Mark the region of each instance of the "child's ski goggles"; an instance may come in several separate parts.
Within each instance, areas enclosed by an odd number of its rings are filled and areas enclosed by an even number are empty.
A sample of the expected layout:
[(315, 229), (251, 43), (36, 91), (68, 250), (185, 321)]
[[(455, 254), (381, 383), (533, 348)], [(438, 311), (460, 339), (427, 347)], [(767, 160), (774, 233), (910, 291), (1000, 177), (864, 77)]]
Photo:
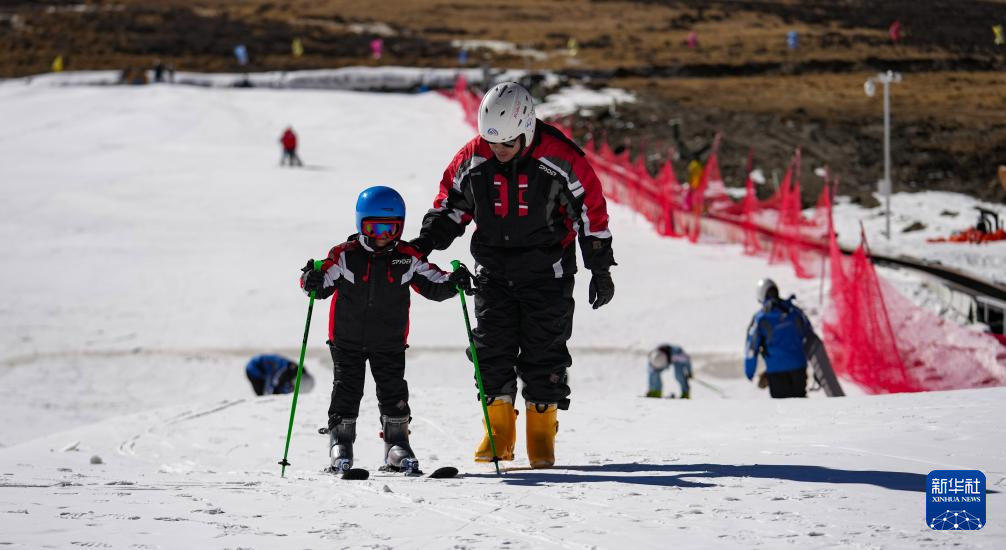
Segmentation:
[(363, 234), (368, 237), (377, 239), (382, 238), (386, 238), (393, 239), (399, 237), (402, 231), (403, 223), (402, 219), (384, 219), (376, 218), (363, 221), (361, 229)]

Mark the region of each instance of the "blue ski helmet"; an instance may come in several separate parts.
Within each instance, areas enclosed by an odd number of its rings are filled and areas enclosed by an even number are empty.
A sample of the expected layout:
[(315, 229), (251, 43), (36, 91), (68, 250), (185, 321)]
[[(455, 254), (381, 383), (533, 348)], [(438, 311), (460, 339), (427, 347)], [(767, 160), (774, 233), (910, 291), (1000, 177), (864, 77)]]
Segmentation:
[(390, 187), (382, 186), (375, 186), (364, 190), (359, 196), (356, 206), (356, 230), (362, 232), (362, 221), (367, 218), (399, 218), (404, 221), (406, 213), (405, 202), (399, 193)]

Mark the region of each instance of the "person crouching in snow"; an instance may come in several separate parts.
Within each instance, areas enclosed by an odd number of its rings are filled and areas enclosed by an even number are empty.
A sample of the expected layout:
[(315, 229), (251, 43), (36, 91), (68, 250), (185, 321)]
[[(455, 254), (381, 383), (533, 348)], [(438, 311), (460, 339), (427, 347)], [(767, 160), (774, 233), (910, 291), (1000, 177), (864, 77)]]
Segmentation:
[(332, 248), (318, 271), (310, 260), (303, 270), (301, 285), (305, 293), (315, 292), (319, 299), (332, 298), (329, 323), (329, 346), (334, 365), (334, 380), (328, 418), (332, 470), (339, 472), (352, 469), (356, 424), (364, 387), (365, 363), (369, 362), (376, 388), (385, 445), (385, 465), (380, 469), (420, 474), (418, 460), (409, 443), (410, 413), (408, 387), (404, 376), (406, 343), (409, 321), (410, 287), (429, 299), (443, 301), (455, 295), (457, 286), (468, 292), (472, 290), (471, 275), (464, 266), (450, 274), (424, 261), (414, 247), (400, 241), (406, 213), (405, 201), (393, 188), (377, 186), (362, 191), (356, 205), (356, 224), (358, 233), (351, 235), (347, 241)]
[(661, 377), (664, 370), (672, 365), (674, 369), (674, 375), (681, 389), (680, 399), (690, 399), (690, 392), (689, 379), (692, 378), (692, 367), (690, 358), (681, 347), (665, 343), (652, 350), (648, 356), (648, 375), (649, 387), (646, 397), (653, 397), (658, 398), (662, 397), (662, 382)]
[[(298, 363), (279, 355), (268, 354), (254, 356), (246, 365), (246, 375), (252, 385), (257, 396), (292, 393), (294, 389), (298, 367)], [(302, 372), (302, 376), (300, 392), (310, 392), (314, 385), (314, 380), (305, 367)]]

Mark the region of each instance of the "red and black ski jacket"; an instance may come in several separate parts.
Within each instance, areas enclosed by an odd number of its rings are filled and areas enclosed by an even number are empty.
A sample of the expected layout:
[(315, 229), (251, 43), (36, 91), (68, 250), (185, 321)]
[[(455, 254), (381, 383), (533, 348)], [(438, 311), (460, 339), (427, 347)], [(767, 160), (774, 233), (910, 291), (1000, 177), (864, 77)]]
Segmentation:
[[(442, 301), (456, 295), (456, 289), (447, 281), (450, 274), (421, 259), (421, 253), (408, 244), (400, 242), (393, 247), (376, 252), (363, 243), (358, 234), (353, 234), (348, 241), (332, 248), (322, 266), (325, 276), (323, 289), (317, 292), (316, 297), (322, 299), (332, 297), (329, 320), (329, 341), (342, 348), (358, 350), (392, 351), (406, 348), (409, 324), (410, 287), (428, 299)], [(302, 289), (306, 273), (301, 278)]]
[(467, 225), (474, 219), (476, 228), (471, 240), (471, 251), (476, 262), (488, 276), (518, 282), (573, 275), (577, 268), (573, 243), (578, 239), (585, 268), (605, 270), (615, 264), (605, 199), (597, 176), (580, 149), (556, 128), (539, 120), (530, 147), (508, 163), (499, 163), (484, 138), (476, 137), (462, 148), (445, 171), (432, 209), (424, 217), (421, 235), (435, 249), (445, 249), (464, 232)]

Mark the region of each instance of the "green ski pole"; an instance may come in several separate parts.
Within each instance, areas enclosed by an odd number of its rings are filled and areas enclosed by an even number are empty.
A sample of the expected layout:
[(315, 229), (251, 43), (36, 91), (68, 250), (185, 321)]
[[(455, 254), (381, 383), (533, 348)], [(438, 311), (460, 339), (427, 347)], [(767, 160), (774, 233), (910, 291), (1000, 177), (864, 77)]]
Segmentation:
[[(311, 291), (309, 295), (309, 305), (300, 355), (293, 395), (291, 410), (283, 458), (279, 463), (282, 467), (281, 472), (281, 477), (285, 477), (285, 468), (290, 465), (287, 459), (291, 439), (301, 380), (309, 333), (315, 295), (315, 291)], [(314, 270), (320, 270), (323, 263), (321, 260), (313, 260)]]
[[(471, 354), (474, 365), (480, 400), (483, 412), (489, 441), (497, 474), (501, 475), (498, 456), (496, 449), (485, 397), (483, 383), (479, 366), (466, 303), (465, 294), (460, 286), (456, 286), (461, 301)], [(451, 264), (454, 271), (457, 271), (461, 265), (460, 261), (454, 259)]]

